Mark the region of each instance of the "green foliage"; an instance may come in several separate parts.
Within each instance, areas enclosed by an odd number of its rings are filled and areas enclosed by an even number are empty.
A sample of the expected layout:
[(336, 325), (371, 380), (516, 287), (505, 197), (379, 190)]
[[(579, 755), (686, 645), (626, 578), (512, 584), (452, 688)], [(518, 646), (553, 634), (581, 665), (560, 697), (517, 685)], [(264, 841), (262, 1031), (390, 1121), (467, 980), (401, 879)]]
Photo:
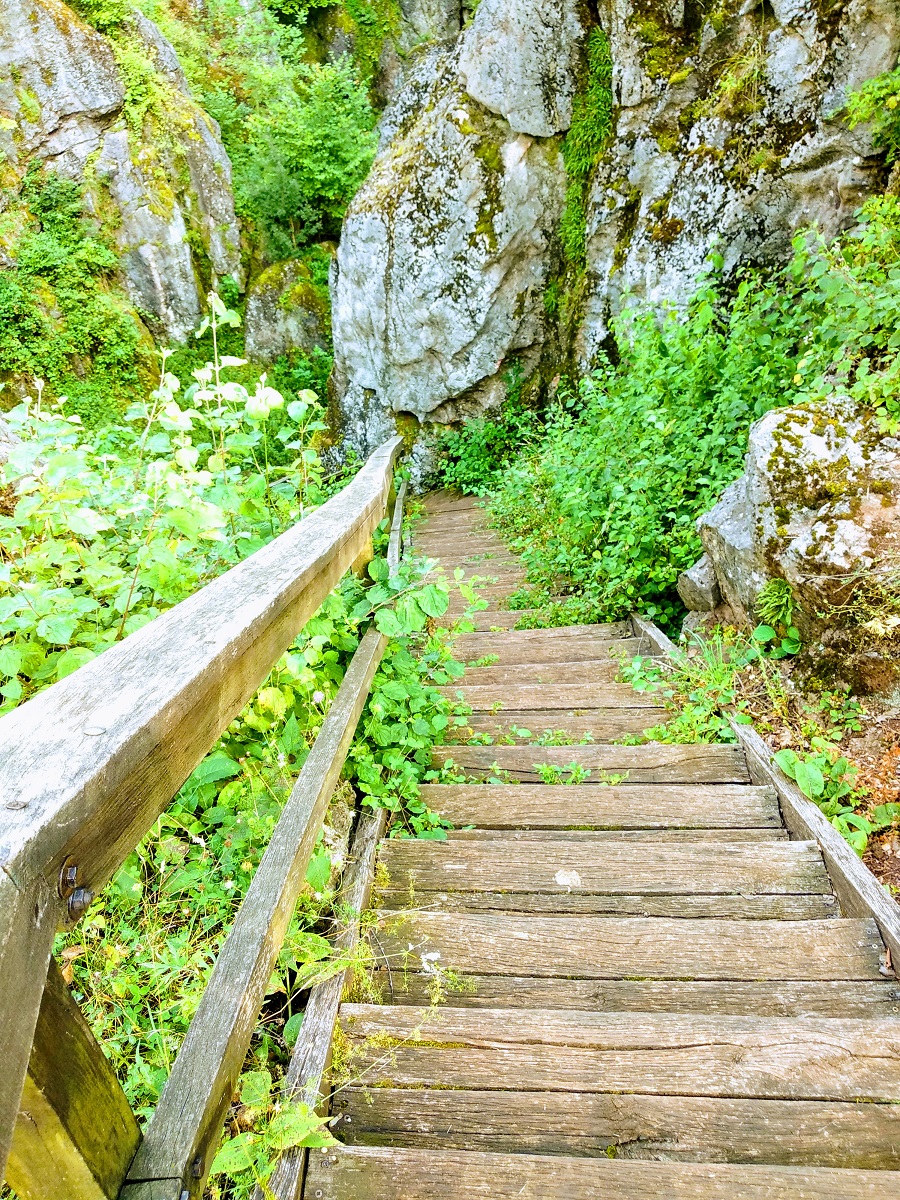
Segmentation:
[(885, 810), (890, 810), (887, 820), (872, 820), (854, 810), (859, 806), (861, 797), (853, 789), (853, 781), (858, 771), (839, 751), (837, 747), (821, 737), (813, 737), (812, 742), (813, 751), (798, 753), (791, 749), (780, 750), (773, 757), (783, 772), (797, 783), (798, 788), (821, 809), (838, 831), (861, 856), (865, 852), (869, 836), (880, 828), (888, 827), (894, 819), (894, 805), (880, 806)]
[(559, 234), (565, 258), (568, 264), (577, 269), (583, 268), (585, 260), (586, 224), (586, 196), (589, 178), (612, 129), (612, 62), (608, 38), (600, 28), (594, 28), (588, 38), (586, 52), (587, 59), (585, 83), (574, 99), (572, 123), (563, 143), (563, 157), (569, 180)]
[(70, 0), (71, 6), (85, 21), (102, 33), (108, 34), (118, 29), (125, 21), (131, 10), (131, 5), (125, 0)]
[(892, 71), (866, 81), (859, 90), (848, 95), (846, 109), (848, 123), (852, 129), (862, 122), (871, 122), (875, 143), (887, 151), (887, 162), (894, 163), (900, 150), (900, 66)]
[(622, 676), (636, 691), (652, 693), (675, 714), (666, 724), (646, 730), (645, 739), (670, 743), (687, 744), (702, 742), (735, 742), (735, 737), (721, 709), (738, 704), (740, 674), (759, 657), (759, 650), (745, 638), (719, 632), (708, 638), (693, 638), (689, 652), (682, 652), (675, 662), (638, 656), (622, 667)]
[(570, 177), (580, 180), (586, 179), (592, 170), (612, 129), (612, 59), (607, 35), (599, 28), (593, 28), (587, 40), (587, 74), (585, 87), (579, 90), (574, 100), (572, 122), (563, 145), (564, 162)]
[(367, 172), (375, 151), (374, 116), (365, 88), (358, 82), (354, 64), (346, 57), (325, 65), (298, 63), (292, 68), (290, 88), (272, 95), (265, 106), (250, 112), (242, 126), (243, 140), (226, 142), (235, 168), (236, 203), (239, 213), (258, 222), (268, 238), (271, 253), (285, 255), (321, 234), (337, 236), (345, 207)]
[[(559, 575), (568, 580), (582, 619), (617, 620), (636, 606), (672, 624), (683, 610), (675, 592), (676, 578), (703, 552), (695, 528), (696, 518), (714, 504), (725, 486), (741, 473), (749, 425), (772, 408), (844, 395), (876, 412), (888, 432), (900, 423), (900, 201), (880, 196), (863, 207), (860, 228), (828, 246), (815, 234), (798, 235), (792, 263), (773, 278), (747, 272), (728, 293), (713, 274), (701, 286), (684, 315), (627, 309), (615, 324), (620, 361), (614, 366), (601, 355), (598, 368), (573, 391), (562, 388), (542, 436), (532, 441), (500, 477), (484, 478), (495, 493), (494, 515), (530, 568), (531, 577), (550, 591)], [(778, 649), (794, 654), (800, 642), (789, 626), (778, 632)]]
[(109, 285), (118, 260), (94, 221), (85, 217), (81, 189), (73, 182), (34, 166), (27, 173), (14, 207), (22, 221), (22, 230), (11, 249), (16, 264), (0, 273), (0, 375), (32, 375), (45, 381), (53, 395), (68, 394), (67, 411), (79, 414), (91, 425), (111, 420), (123, 400), (138, 387), (142, 364), (141, 333), (134, 317), (116, 298)]
[(504, 468), (528, 445), (534, 441), (540, 428), (540, 422), (536, 413), (525, 405), (522, 394), (524, 380), (519, 364), (513, 363), (505, 375), (506, 397), (496, 416), (479, 418), (466, 423), (458, 429), (445, 432), (436, 442), (437, 457), (436, 478), (439, 486), (459, 489), (467, 493), (486, 494), (497, 484)]

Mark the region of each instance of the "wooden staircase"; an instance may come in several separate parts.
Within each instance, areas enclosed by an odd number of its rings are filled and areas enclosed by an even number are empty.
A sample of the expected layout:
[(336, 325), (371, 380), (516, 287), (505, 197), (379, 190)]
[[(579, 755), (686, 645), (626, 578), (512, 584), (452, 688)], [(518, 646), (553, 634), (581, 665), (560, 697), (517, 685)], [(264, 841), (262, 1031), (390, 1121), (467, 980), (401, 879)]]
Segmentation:
[[(441, 748), (470, 782), (425, 788), (425, 799), (457, 826), (445, 842), (385, 841), (381, 848), (380, 919), (373, 941), (382, 1004), (343, 1004), (339, 1023), (352, 1077), (331, 1098), (340, 1147), (311, 1151), (304, 1193), (309, 1200), (471, 1200), (477, 1197), (583, 1200), (893, 1200), (900, 1197), (900, 995), (874, 921), (842, 916), (817, 844), (788, 839), (773, 789), (752, 785), (741, 749), (728, 746), (616, 746), (613, 740), (657, 723), (662, 712), (616, 679), (618, 653), (650, 650), (624, 625), (514, 632), (517, 617), (498, 605), (524, 579), (521, 568), (489, 530), (473, 501), (434, 496), (416, 543), (445, 566), (497, 577), (475, 631), (456, 640), (457, 655), (466, 661), (497, 660), (468, 670), (460, 690), (473, 709), (472, 730), (502, 737), (504, 743)], [(538, 745), (524, 731), (565, 731), (577, 744)], [(583, 783), (542, 782), (573, 775)]]

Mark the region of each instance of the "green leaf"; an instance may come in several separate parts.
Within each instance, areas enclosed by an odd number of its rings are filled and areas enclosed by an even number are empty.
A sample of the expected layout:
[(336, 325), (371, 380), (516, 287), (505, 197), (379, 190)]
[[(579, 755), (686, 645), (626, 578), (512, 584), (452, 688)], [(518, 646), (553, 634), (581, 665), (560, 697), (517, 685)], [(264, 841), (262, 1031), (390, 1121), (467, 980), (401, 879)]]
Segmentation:
[(327, 850), (323, 847), (319, 847), (312, 856), (306, 874), (306, 880), (315, 893), (321, 893), (325, 891), (330, 881), (332, 862)]
[(239, 1087), (242, 1104), (252, 1108), (263, 1109), (269, 1106), (272, 1084), (272, 1076), (267, 1069), (248, 1071), (241, 1075), (239, 1082)]
[(293, 1050), (298, 1038), (304, 1020), (305, 1014), (301, 1012), (292, 1015), (285, 1024), (283, 1031), (283, 1036), (285, 1043), (289, 1049)]
[(769, 626), (765, 625), (759, 625), (752, 631), (752, 638), (757, 642), (763, 644), (773, 641), (777, 636), (775, 630)]
[(266, 1131), (266, 1141), (272, 1149), (280, 1152), (298, 1146), (313, 1148), (335, 1144), (335, 1138), (327, 1131), (326, 1118), (320, 1116), (307, 1104), (297, 1103), (283, 1109), (273, 1117)]
[(78, 536), (84, 537), (92, 540), (98, 536), (101, 531), (113, 528), (112, 523), (105, 517), (90, 508), (82, 507), (75, 510), (67, 515), (67, 524), (70, 531)]
[(51, 644), (58, 645), (66, 645), (70, 642), (75, 629), (78, 623), (78, 617), (60, 614), (43, 618), (38, 624), (36, 631), (39, 637)]
[(403, 627), (394, 612), (389, 608), (382, 608), (377, 610), (374, 616), (374, 622), (378, 631), (389, 637), (394, 637), (401, 636), (404, 632)]
[(22, 668), (23, 658), (22, 651), (17, 647), (10, 644), (0, 645), (0, 676), (11, 678), (17, 676)]
[(437, 618), (445, 614), (449, 605), (449, 595), (447, 591), (433, 584), (429, 584), (420, 589), (416, 594), (416, 598), (420, 607), (430, 618)]
[(217, 750), (205, 758), (195, 769), (190, 778), (192, 782), (202, 786), (211, 783), (232, 778), (242, 772), (242, 766), (221, 750)]
[(57, 679), (65, 678), (96, 657), (95, 652), (87, 647), (79, 646), (70, 648), (61, 654), (56, 663), (56, 673)]
[(225, 1174), (230, 1175), (239, 1174), (250, 1169), (256, 1165), (257, 1158), (256, 1145), (258, 1139), (256, 1135), (251, 1132), (245, 1132), (237, 1135), (222, 1145), (215, 1156), (210, 1172), (211, 1175)]

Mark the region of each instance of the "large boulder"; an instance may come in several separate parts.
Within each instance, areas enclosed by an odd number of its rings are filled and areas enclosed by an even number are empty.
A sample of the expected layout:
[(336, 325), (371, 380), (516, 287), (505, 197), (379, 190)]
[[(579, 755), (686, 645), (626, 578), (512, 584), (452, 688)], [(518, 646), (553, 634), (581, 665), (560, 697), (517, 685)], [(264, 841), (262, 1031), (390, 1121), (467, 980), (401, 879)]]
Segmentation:
[[(835, 398), (827, 402), (774, 410), (752, 426), (744, 475), (726, 490), (719, 503), (699, 520), (698, 529), (722, 593), (736, 615), (749, 624), (757, 622), (759, 594), (770, 579), (780, 579), (788, 583), (796, 608), (794, 622), (807, 639), (834, 638), (835, 631), (864, 629), (875, 643), (896, 629), (900, 622), (888, 619), (900, 608), (896, 566), (900, 541), (900, 440), (883, 435), (874, 415), (861, 411), (847, 399)], [(861, 672), (861, 660), (845, 668)], [(870, 665), (874, 654), (870, 646), (865, 652)]]
[(480, 0), (472, 23), (461, 40), (459, 64), (460, 75), (468, 95), (504, 118), (515, 132), (546, 138), (569, 129), (571, 122), (583, 32), (577, 0)]
[(540, 348), (544, 318), (542, 292), (547, 275), (549, 239), (562, 211), (566, 177), (557, 146), (516, 132), (464, 92), (455, 53), (430, 57), (431, 84), (416, 76), (397, 103), (403, 117), (387, 116), (394, 133), (347, 212), (341, 239), (333, 301), (336, 388), (342, 419), (342, 433), (360, 451), (368, 449), (392, 428), (395, 414), (413, 415), (418, 422), (452, 422), (475, 414), (501, 400), (506, 365), (513, 356), (533, 361)]
[(857, 207), (884, 181), (884, 162), (865, 127), (850, 131), (840, 116), (847, 92), (895, 65), (900, 47), (900, 11), (892, 0), (857, 0), (827, 15), (811, 0), (782, 0), (763, 11), (755, 2), (722, 6), (691, 28), (681, 4), (649, 10), (639, 0), (606, 0), (600, 15), (611, 45), (617, 124), (594, 179), (587, 208), (587, 303), (579, 350), (585, 366), (608, 335), (610, 319), (625, 305), (640, 301), (683, 304), (693, 292), (711, 250), (722, 254), (726, 273), (745, 262), (780, 263), (790, 254), (792, 235), (800, 228), (816, 224), (827, 238), (852, 224)]
[(314, 284), (309, 266), (301, 260), (295, 259), (275, 264), (264, 271), (253, 283), (248, 294), (244, 325), (245, 337), (245, 352), (248, 358), (267, 363), (294, 349), (309, 353), (316, 348), (328, 349), (330, 344), (328, 300)]

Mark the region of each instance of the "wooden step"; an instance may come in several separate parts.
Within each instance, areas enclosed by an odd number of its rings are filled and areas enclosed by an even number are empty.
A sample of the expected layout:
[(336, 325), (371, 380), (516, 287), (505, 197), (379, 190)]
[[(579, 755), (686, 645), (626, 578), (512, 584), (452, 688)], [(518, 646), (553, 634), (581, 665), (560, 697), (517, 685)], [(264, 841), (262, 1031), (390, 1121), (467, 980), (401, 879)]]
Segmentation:
[(507, 841), (435, 842), (410, 839), (387, 839), (381, 845), (379, 858), (390, 879), (391, 892), (494, 892), (539, 894), (555, 898), (567, 895), (630, 895), (684, 897), (693, 894), (715, 897), (730, 895), (832, 895), (819, 848), (813, 843), (794, 841), (755, 843), (710, 842), (686, 843), (660, 843), (649, 853), (631, 844), (609, 841), (591, 843), (559, 841), (515, 844), (514, 852)]
[(788, 841), (788, 832), (783, 828), (656, 828), (634, 829), (572, 829), (567, 827), (546, 829), (498, 828), (482, 828), (464, 827), (445, 830), (448, 841), (484, 841), (499, 840), (510, 842), (584, 841), (591, 842), (610, 840), (629, 843), (644, 842), (651, 846), (658, 842), (723, 841), (752, 842), (765, 840)]
[(565, 637), (554, 637), (555, 629), (535, 629), (500, 632), (481, 631), (456, 635), (452, 644), (454, 656), (461, 661), (474, 662), (486, 657), (495, 658), (497, 666), (529, 665), (569, 661), (573, 659), (586, 660), (631, 658), (642, 652), (643, 640), (630, 635), (626, 632), (620, 637), (612, 637), (602, 634), (569, 635)]
[(338, 1093), (333, 1131), (347, 1143), (393, 1145), (413, 1142), (416, 1147), (520, 1153), (565, 1154), (647, 1160), (737, 1162), (892, 1170), (900, 1169), (900, 1109), (897, 1105), (630, 1095), (611, 1096), (584, 1092), (514, 1092), (350, 1087)]
[(694, 920), (727, 919), (747, 921), (814, 921), (840, 917), (839, 908), (833, 896), (820, 893), (794, 894), (760, 893), (662, 895), (658, 894), (598, 893), (567, 892), (558, 894), (488, 890), (452, 891), (424, 890), (416, 886), (398, 887), (381, 889), (379, 897), (385, 905), (412, 911), (472, 914), (477, 913), (558, 916), (681, 918)]
[(421, 501), (424, 510), (428, 515), (440, 512), (454, 512), (476, 510), (481, 510), (486, 503), (485, 498), (472, 495), (467, 495), (446, 489), (428, 492)]
[(467, 724), (454, 730), (454, 736), (469, 739), (468, 730), (513, 744), (529, 743), (535, 737), (554, 732), (562, 733), (575, 740), (590, 740), (596, 742), (614, 742), (627, 735), (643, 735), (646, 730), (666, 721), (670, 715), (666, 709), (650, 707), (621, 708), (612, 707), (578, 710), (555, 709), (527, 710), (505, 709), (495, 714), (475, 713), (467, 718)]
[(501, 715), (508, 711), (549, 711), (554, 709), (581, 710), (612, 708), (620, 709), (651, 708), (658, 711), (660, 707), (658, 700), (652, 693), (638, 693), (627, 684), (605, 684), (589, 683), (563, 684), (525, 683), (502, 685), (479, 685), (462, 682), (437, 689), (443, 694), (455, 699), (460, 699), (475, 712), (496, 711)]
[(344, 1004), (340, 1016), (341, 1029), (353, 1046), (350, 1063), (354, 1079), (375, 1087), (385, 1083), (406, 1087), (429, 1085), (484, 1090), (530, 1090), (843, 1101), (886, 1103), (900, 1101), (900, 1020), (715, 1016), (688, 1014), (614, 1014), (579, 1011), (394, 1006)]
[[(776, 794), (772, 788), (741, 785), (632, 784), (606, 785), (591, 784), (590, 779), (581, 784), (455, 785), (423, 785), (419, 793), (428, 806), (458, 826), (471, 824), (490, 829), (594, 827), (604, 829), (781, 828), (781, 817)], [(595, 749), (591, 747), (534, 747), (532, 755), (539, 762), (544, 752)], [(573, 757), (566, 766), (577, 760)]]
[(519, 1154), (503, 1155), (466, 1151), (348, 1146), (311, 1151), (304, 1195), (311, 1200), (534, 1200), (900, 1200), (900, 1174), (834, 1168), (721, 1164), (665, 1163)]
[(520, 685), (525, 679), (535, 684), (560, 684), (565, 685), (611, 683), (619, 679), (622, 664), (615, 658), (607, 656), (595, 658), (583, 658), (576, 662), (533, 662), (511, 665), (499, 664), (467, 668), (464, 680), (465, 685), (503, 687)]
[[(540, 616), (539, 610), (524, 609), (520, 610), (504, 610), (486, 609), (474, 612), (469, 618), (472, 623), (472, 629), (477, 632), (493, 633), (514, 631), (516, 625), (520, 620), (536, 618)], [(462, 609), (457, 609), (449, 612), (437, 622), (445, 628), (449, 628), (459, 620), (463, 614)]]
[[(900, 987), (895, 979), (799, 981), (698, 981), (634, 979), (620, 980), (580, 979), (467, 973), (456, 988), (447, 982), (447, 1002), (456, 1007), (490, 1008), (505, 1007), (586, 1009), (592, 1011), (660, 1012), (774, 1016), (900, 1017)], [(373, 973), (373, 984), (385, 1002), (398, 1004), (429, 1005), (437, 982), (434, 972), (380, 968)]]
[(527, 916), (485, 913), (380, 912), (377, 961), (383, 956), (393, 967), (408, 962), (415, 970), (423, 953), (438, 953), (442, 964), (460, 973), (589, 978), (768, 980), (878, 979), (885, 949), (872, 919), (846, 919), (780, 923), (745, 920)]
[(542, 782), (536, 764), (550, 764), (566, 772), (572, 763), (592, 772), (595, 780), (601, 773), (626, 775), (628, 784), (651, 783), (751, 783), (743, 753), (737, 746), (717, 744), (674, 745), (652, 743), (633, 747), (601, 745), (463, 746), (435, 747), (431, 760), (437, 768), (450, 761), (458, 771), (473, 778), (491, 778), (499, 775), (523, 782)]

